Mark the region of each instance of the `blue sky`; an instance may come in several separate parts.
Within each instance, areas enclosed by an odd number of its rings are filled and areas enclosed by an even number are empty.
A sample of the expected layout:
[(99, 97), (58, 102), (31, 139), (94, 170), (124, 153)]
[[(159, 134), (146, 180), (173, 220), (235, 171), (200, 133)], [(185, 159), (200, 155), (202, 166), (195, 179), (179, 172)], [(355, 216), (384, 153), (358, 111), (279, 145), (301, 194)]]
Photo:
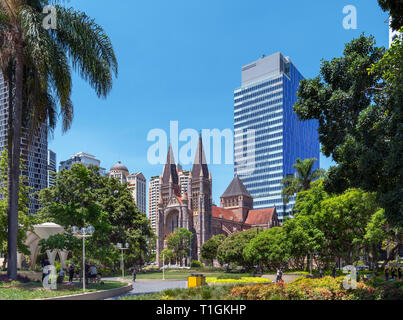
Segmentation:
[[(280, 1), (264, 0), (149, 0), (145, 1), (127, 0), (98, 0), (84, 1), (72, 0), (65, 4), (85, 12), (104, 28), (112, 40), (119, 63), (119, 76), (114, 82), (113, 90), (106, 100), (98, 99), (92, 89), (75, 74), (72, 100), (75, 106), (75, 116), (72, 128), (65, 134), (61, 134), (60, 124), (49, 142), (49, 148), (56, 152), (58, 163), (81, 151), (96, 155), (101, 161), (101, 165), (108, 169), (118, 161), (122, 161), (132, 172), (142, 171), (147, 178), (161, 174), (162, 165), (149, 165), (146, 152), (151, 145), (146, 139), (149, 131), (157, 127), (169, 132), (169, 120), (179, 121), (179, 129), (192, 128), (196, 130), (233, 128), (233, 90), (241, 84), (241, 67), (261, 57), (279, 51), (290, 58), (306, 78), (318, 76), (321, 60), (341, 56), (345, 44), (362, 33), (374, 35), (379, 46), (388, 46), (388, 34), (387, 15), (378, 6), (376, 0), (305, 0), (284, 0)], [(213, 195), (215, 203), (219, 203), (219, 196), (223, 193), (233, 177), (233, 167), (229, 165), (210, 166), (213, 177)], [(357, 8), (358, 30), (344, 30), (342, 23), (344, 16), (342, 10), (345, 5), (353, 5)], [(327, 169), (331, 162), (322, 156), (321, 167)]]

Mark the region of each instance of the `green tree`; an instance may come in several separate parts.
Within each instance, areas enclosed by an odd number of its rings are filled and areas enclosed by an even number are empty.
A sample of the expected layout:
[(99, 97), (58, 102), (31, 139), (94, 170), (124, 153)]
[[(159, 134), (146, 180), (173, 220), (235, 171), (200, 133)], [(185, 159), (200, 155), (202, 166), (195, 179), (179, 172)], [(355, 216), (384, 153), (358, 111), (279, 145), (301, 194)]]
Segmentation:
[[(29, 194), (28, 180), (26, 176), (22, 175), (20, 177), (19, 192), (19, 221), (20, 225), (18, 229), (17, 246), (18, 251), (29, 256), (29, 252), (25, 242), (28, 231), (32, 231), (32, 226), (40, 221), (38, 218), (28, 214), (29, 210), (29, 199), (28, 192)], [(0, 181), (4, 182), (0, 186), (0, 252), (6, 252), (3, 267), (5, 267), (7, 260), (7, 230), (8, 226), (7, 211), (7, 183), (6, 185), (8, 169), (7, 151), (5, 148), (1, 154), (0, 163)], [(24, 164), (22, 162), (20, 166), (22, 172), (25, 170)]]
[(292, 197), (299, 192), (308, 190), (311, 186), (311, 183), (315, 180), (320, 178), (324, 176), (325, 170), (321, 169), (312, 170), (313, 166), (317, 159), (305, 159), (303, 162), (299, 157), (293, 167), (296, 169), (296, 174), (287, 176), (283, 179), (282, 183), (284, 187), (282, 191), (282, 195), (284, 202), (285, 207), (291, 198)]
[(396, 40), (392, 48), (385, 53), (385, 49), (376, 47), (373, 37), (362, 36), (347, 44), (342, 57), (322, 62), (320, 74), (317, 78), (302, 80), (298, 94), (299, 100), (293, 107), (301, 120), (319, 119), (319, 134), (323, 153), (327, 156), (332, 156), (337, 165), (329, 170), (325, 183), (327, 191), (341, 193), (350, 188), (360, 188), (368, 192), (376, 192), (378, 201), (392, 225), (403, 225), (403, 182), (402, 171), (403, 143), (402, 139), (403, 125), (402, 63), (403, 59), (402, 40)]
[(262, 271), (265, 268), (273, 270), (279, 267), (285, 267), (290, 258), (290, 245), (289, 245), (286, 233), (283, 228), (279, 227), (271, 228), (260, 233), (251, 240), (246, 246), (243, 251), (244, 259), (253, 265), (257, 264)]
[(214, 261), (217, 257), (217, 252), (218, 248), (221, 244), (226, 238), (226, 236), (222, 234), (220, 234), (214, 236), (208, 240), (202, 245), (201, 250), (201, 259), (205, 260), (206, 261), (211, 262), (212, 266)]
[(0, 67), (4, 80), (8, 83), (9, 91), (8, 174), (8, 276), (16, 280), (17, 272), (17, 265), (18, 203), (19, 177), (22, 127), (30, 130), (31, 137), (43, 124), (47, 124), (50, 130), (54, 128), (57, 120), (57, 109), (59, 105), (64, 131), (69, 128), (73, 118), (73, 105), (71, 99), (72, 85), (71, 72), (72, 68), (93, 87), (99, 97), (106, 97), (111, 90), (113, 74), (117, 74), (117, 61), (110, 40), (101, 27), (85, 14), (73, 9), (56, 5), (57, 19), (57, 28), (48, 30), (43, 27), (43, 21), (47, 14), (43, 14), (43, 7), (51, 2), (47, 0), (0, 0)]
[(378, 0), (378, 2), (383, 11), (388, 11), (392, 19), (391, 26), (394, 30), (399, 30), (403, 25), (403, 2), (398, 0)]
[(325, 191), (323, 184), (323, 179), (321, 179), (312, 183), (311, 189), (298, 193), (295, 208), (296, 213), (294, 219), (287, 219), (284, 223), (283, 227), (286, 232), (292, 258), (292, 264), (294, 263), (298, 268), (305, 266), (305, 262), (309, 262), (307, 266), (312, 267), (311, 262), (316, 258), (320, 257), (324, 260), (327, 260), (327, 252), (325, 248), (325, 244), (327, 240), (324, 235), (323, 230), (315, 222), (314, 215), (322, 210), (321, 203), (330, 197)]
[[(139, 264), (146, 256), (149, 244), (153, 237), (153, 233), (149, 222), (144, 213), (140, 213), (127, 186), (112, 178), (110, 179), (101, 175), (97, 166), (86, 167), (81, 164), (74, 164), (70, 170), (63, 170), (56, 175), (55, 186), (41, 191), (39, 199), (43, 206), (39, 214), (45, 219), (49, 219), (61, 225), (67, 230), (66, 237), (66, 243), (62, 249), (66, 247), (73, 251), (76, 247), (73, 242), (68, 239), (72, 225), (80, 227), (91, 225), (95, 226), (95, 233), (88, 241), (88, 248), (89, 256), (107, 265), (114, 265), (119, 259), (119, 251), (116, 246), (117, 243), (129, 243), (129, 248), (126, 252), (125, 257), (126, 262), (130, 264)], [(60, 243), (51, 237), (49, 241)]]
[(165, 265), (168, 262), (173, 261), (171, 260), (175, 259), (175, 254), (171, 249), (167, 249), (167, 248), (163, 250), (162, 251), (160, 255), (160, 259)]
[(180, 263), (181, 266), (184, 258), (189, 257), (191, 242), (192, 242), (193, 234), (192, 232), (184, 228), (179, 228), (174, 232), (167, 237), (167, 245), (168, 249), (172, 250), (175, 256), (176, 263)]
[(243, 252), (244, 249), (253, 238), (259, 233), (259, 229), (252, 229), (234, 234), (233, 234), (226, 238), (224, 242), (220, 245), (217, 251), (217, 258), (220, 264), (227, 264), (234, 263), (246, 267), (250, 267), (252, 266), (251, 262), (244, 259)]

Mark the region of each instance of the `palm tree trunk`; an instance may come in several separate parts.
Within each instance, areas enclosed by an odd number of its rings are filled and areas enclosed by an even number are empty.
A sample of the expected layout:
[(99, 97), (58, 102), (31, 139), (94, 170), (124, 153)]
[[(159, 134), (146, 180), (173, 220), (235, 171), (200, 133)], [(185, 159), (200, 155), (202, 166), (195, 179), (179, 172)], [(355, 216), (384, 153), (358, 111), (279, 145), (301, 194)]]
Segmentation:
[(15, 81), (15, 95), (14, 104), (12, 110), (12, 132), (11, 147), (9, 144), (9, 151), (11, 149), (11, 160), (9, 160), (8, 179), (8, 262), (8, 277), (11, 279), (16, 280), (17, 276), (17, 254), (18, 232), (18, 204), (20, 165), (21, 141), (22, 115), (22, 111), (23, 75), (23, 50), (22, 45), (17, 45), (16, 50)]

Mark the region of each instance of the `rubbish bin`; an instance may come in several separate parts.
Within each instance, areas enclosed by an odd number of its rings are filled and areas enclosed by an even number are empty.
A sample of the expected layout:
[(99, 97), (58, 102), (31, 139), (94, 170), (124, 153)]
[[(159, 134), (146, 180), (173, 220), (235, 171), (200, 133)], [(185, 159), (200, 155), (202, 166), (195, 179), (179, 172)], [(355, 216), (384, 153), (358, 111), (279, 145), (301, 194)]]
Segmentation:
[(192, 288), (199, 287), (205, 285), (206, 285), (206, 279), (204, 275), (200, 274), (193, 274), (189, 277), (188, 278), (188, 288)]

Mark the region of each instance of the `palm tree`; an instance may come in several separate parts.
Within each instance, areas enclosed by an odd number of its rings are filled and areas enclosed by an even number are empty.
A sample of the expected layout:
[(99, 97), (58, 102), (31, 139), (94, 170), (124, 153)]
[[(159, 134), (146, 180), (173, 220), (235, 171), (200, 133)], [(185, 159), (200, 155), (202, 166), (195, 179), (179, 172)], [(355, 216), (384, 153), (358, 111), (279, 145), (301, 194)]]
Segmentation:
[(9, 169), (7, 185), (8, 191), (8, 276), (12, 279), (16, 279), (17, 271), (18, 192), (19, 188), (19, 168), (21, 148), (21, 139), (22, 135), (34, 136), (45, 124), (50, 131), (54, 129), (59, 115), (62, 121), (62, 128), (64, 132), (70, 128), (73, 117), (73, 105), (71, 99), (72, 86), (71, 71), (77, 71), (83, 79), (89, 83), (99, 97), (106, 98), (112, 87), (113, 74), (117, 75), (118, 64), (109, 38), (101, 27), (84, 13), (58, 5), (60, 1), (54, 0), (57, 16), (57, 28), (48, 30), (43, 27), (44, 18), (43, 7), (49, 4), (49, 0), (0, 0), (0, 70), (9, 89), (9, 119), (8, 152)]
[(298, 158), (293, 166), (296, 170), (295, 175), (289, 175), (285, 177), (282, 181), (283, 187), (282, 194), (284, 206), (284, 209), (288, 203), (293, 196), (299, 192), (308, 190), (311, 186), (311, 183), (315, 180), (324, 176), (325, 170), (321, 169), (317, 169), (312, 171), (313, 166), (317, 159), (308, 159), (302, 160)]

